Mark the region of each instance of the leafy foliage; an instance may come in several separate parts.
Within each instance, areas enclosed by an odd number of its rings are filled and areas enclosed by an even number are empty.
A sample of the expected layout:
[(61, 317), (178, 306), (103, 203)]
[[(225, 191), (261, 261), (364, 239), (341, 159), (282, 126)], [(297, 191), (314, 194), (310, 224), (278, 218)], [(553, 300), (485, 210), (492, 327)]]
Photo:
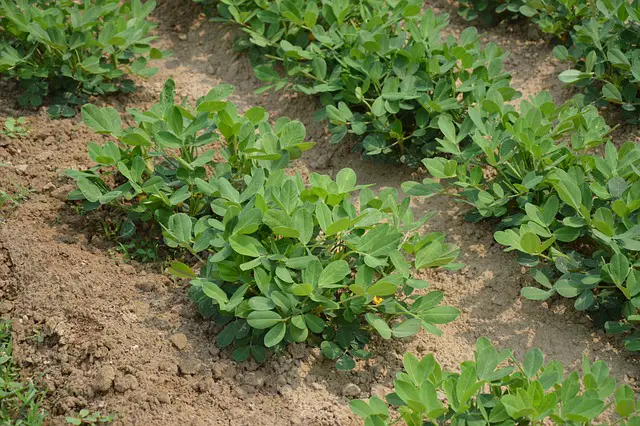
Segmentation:
[(45, 393), (33, 383), (20, 380), (18, 369), (13, 362), (13, 344), (11, 332), (11, 321), (1, 320), (0, 325), (0, 421), (3, 425), (28, 426), (35, 426), (42, 425), (46, 417), (46, 413), (40, 406)]
[(461, 0), (459, 3), (458, 15), (468, 21), (473, 21), (477, 20), (484, 25), (496, 24), (498, 20), (509, 18), (517, 18), (522, 13), (521, 9), (526, 8), (527, 0)]
[[(540, 287), (525, 287), (521, 292), (526, 298), (544, 300), (556, 294), (575, 299), (575, 309), (586, 311), (601, 326), (605, 325), (610, 332), (631, 331), (640, 321), (640, 272), (638, 268), (640, 245), (640, 226), (638, 222), (640, 203), (640, 147), (633, 143), (626, 143), (617, 151), (611, 142), (606, 142), (605, 156), (591, 155), (588, 150), (603, 143), (608, 129), (594, 107), (579, 108), (573, 100), (558, 108), (547, 93), (543, 93), (522, 104), (520, 112), (503, 105), (496, 109), (492, 103), (473, 108), (470, 114), (478, 124), (471, 134), (461, 134), (441, 142), (441, 150), (451, 156), (423, 160), (425, 165), (434, 177), (451, 180), (461, 191), (450, 194), (474, 207), (468, 216), (469, 221), (492, 217), (501, 219), (494, 239), (509, 251), (519, 252), (519, 263), (533, 268), (533, 275)], [(440, 183), (427, 178), (423, 183), (409, 182), (404, 184), (405, 190), (414, 195), (422, 196), (446, 191)], [(637, 329), (626, 341), (627, 349), (640, 351), (640, 334)], [(470, 143), (461, 149), (453, 140), (462, 140)]]
[(589, 0), (467, 0), (460, 1), (459, 15), (468, 21), (479, 20), (485, 23), (495, 23), (498, 19), (525, 17), (530, 18), (543, 32), (552, 34), (565, 41), (572, 27), (593, 14), (595, 1)]
[(569, 61), (573, 68), (560, 74), (560, 78), (564, 83), (574, 84), (585, 92), (588, 101), (597, 101), (601, 104), (611, 103), (619, 105), (637, 119), (640, 108), (640, 97), (638, 93), (640, 86), (640, 1), (611, 0), (597, 2), (597, 12), (574, 27), (571, 37), (572, 43), (566, 47), (558, 45), (554, 50), (554, 56), (563, 61)]
[(87, 95), (100, 95), (118, 91), (129, 92), (134, 90), (133, 82), (125, 78), (126, 74), (148, 77), (156, 73), (157, 69), (147, 67), (148, 58), (159, 59), (164, 54), (148, 44), (156, 38), (148, 35), (153, 26), (146, 18), (156, 6), (154, 0), (143, 3), (139, 0), (121, 2), (117, 0), (88, 0), (79, 3), (72, 0), (0, 0), (0, 74), (19, 81), (24, 90), (18, 99), (21, 106), (38, 106), (44, 103), (46, 97), (52, 97), (49, 111), (54, 116), (74, 116), (72, 105), (82, 103)]
[(28, 132), (27, 128), (24, 126), (25, 122), (25, 117), (12, 118), (14, 117), (7, 117), (4, 122), (4, 129), (0, 130), (0, 132), (10, 138), (15, 138), (19, 136), (27, 136)]
[[(166, 227), (170, 216), (175, 213), (185, 213), (194, 218), (199, 218), (212, 213), (211, 192), (205, 181), (211, 167), (216, 175), (227, 180), (231, 186), (243, 185), (245, 174), (249, 174), (254, 166), (271, 170), (281, 169), (315, 144), (303, 141), (305, 135), (302, 123), (279, 118), (274, 129), (267, 123), (268, 115), (262, 107), (255, 107), (240, 116), (234, 104), (225, 100), (234, 90), (233, 86), (221, 85), (214, 88), (205, 96), (199, 99), (195, 109), (189, 108), (185, 100), (181, 105), (175, 105), (175, 83), (169, 79), (164, 86), (160, 101), (147, 111), (129, 110), (138, 126), (123, 129), (120, 114), (112, 107), (100, 108), (87, 103), (82, 110), (84, 123), (99, 134), (109, 135), (114, 139), (103, 145), (89, 143), (89, 155), (98, 165), (85, 172), (67, 171), (78, 182), (78, 189), (69, 195), (71, 200), (83, 200), (85, 210), (91, 210), (107, 204), (128, 214), (129, 221), (120, 228), (121, 235), (133, 235), (136, 224), (144, 222), (157, 223)], [(225, 139), (219, 155), (213, 147), (221, 138)]]
[[(408, 198), (400, 204), (395, 190), (386, 190), (376, 195), (370, 190), (357, 186), (355, 173), (350, 169), (340, 170), (335, 181), (326, 176), (314, 174), (310, 176), (310, 185), (304, 185), (300, 176), (286, 176), (281, 172), (272, 174), (265, 181), (262, 170), (257, 169), (244, 191), (225, 194), (222, 182), (210, 181), (217, 191), (221, 219), (209, 219), (211, 239), (216, 242), (217, 250), (192, 284), (191, 296), (198, 304), (203, 314), (226, 326), (216, 339), (221, 348), (234, 344), (234, 358), (241, 360), (251, 355), (258, 361), (264, 360), (264, 348), (279, 347), (284, 343), (310, 340), (319, 345), (326, 357), (337, 360), (338, 369), (352, 369), (356, 358), (370, 357), (365, 347), (373, 330), (384, 339), (409, 337), (422, 329), (439, 334), (436, 324), (448, 323), (459, 315), (456, 309), (438, 305), (444, 295), (437, 290), (424, 295), (413, 294), (415, 290), (428, 288), (428, 283), (414, 277), (410, 270), (449, 265), (458, 255), (457, 247), (445, 243), (441, 234), (420, 235), (415, 232), (429, 216), (416, 221), (411, 212)], [(185, 217), (173, 216), (174, 224), (164, 236), (169, 244), (185, 244), (195, 250), (199, 239), (181, 226), (182, 221), (189, 228)], [(350, 201), (352, 193), (359, 189), (360, 211)]]
[[(185, 251), (200, 261), (199, 275), (183, 263), (175, 262), (169, 270), (173, 275), (193, 280), (190, 295), (204, 315), (224, 327), (215, 340), (221, 347), (234, 346), (233, 358), (240, 361), (251, 357), (262, 362), (269, 348), (279, 349), (287, 343), (309, 341), (319, 345), (326, 357), (337, 360), (338, 369), (353, 369), (356, 359), (370, 356), (366, 348), (372, 331), (384, 338), (412, 336), (422, 328), (438, 334), (437, 324), (449, 323), (459, 315), (456, 309), (439, 305), (444, 294), (436, 291), (419, 295), (429, 284), (413, 277), (412, 268), (455, 267), (458, 248), (445, 242), (441, 234), (420, 235), (417, 230), (429, 217), (414, 220), (407, 197), (400, 203), (397, 191), (390, 189), (376, 193), (356, 183), (356, 174), (350, 169), (341, 170), (334, 181), (328, 176), (312, 174), (308, 185), (298, 176), (287, 176), (283, 168), (314, 144), (305, 141), (306, 131), (301, 123), (280, 117), (272, 128), (263, 108), (253, 108), (239, 116), (234, 105), (224, 100), (234, 89), (222, 84), (197, 101), (195, 110), (174, 103), (174, 82), (167, 81), (160, 102), (145, 112), (130, 110), (139, 127), (122, 130), (120, 116), (114, 109), (84, 105), (83, 121), (96, 132), (113, 136), (117, 141), (88, 147), (91, 156), (99, 165), (86, 172), (68, 171), (77, 180), (78, 188), (69, 198), (83, 201), (86, 210), (108, 205), (127, 212), (132, 233), (140, 222), (158, 223), (167, 246)], [(359, 210), (350, 200), (359, 191)], [(221, 159), (211, 147), (216, 141), (220, 146)]]
[(402, 420), (409, 426), (458, 424), (499, 424), (503, 425), (552, 424), (591, 425), (595, 419), (613, 405), (621, 419), (614, 424), (630, 425), (640, 425), (640, 403), (631, 386), (625, 384), (617, 387), (615, 378), (611, 376), (608, 365), (602, 361), (591, 362), (584, 356), (582, 363), (582, 377), (575, 370), (565, 377), (564, 366), (555, 360), (545, 364), (543, 353), (536, 347), (526, 353), (522, 362), (518, 361), (511, 350), (497, 351), (484, 336), (477, 341), (473, 359), (460, 364), (460, 373), (443, 371), (433, 355), (428, 355), (421, 360), (408, 352), (404, 357), (404, 371), (397, 374), (393, 392), (386, 397), (386, 403), (377, 397), (372, 397), (369, 401), (355, 400), (350, 403), (353, 412), (365, 420), (365, 425), (377, 426), (396, 424), (391, 418), (388, 405), (396, 408)]
[(569, 62), (572, 68), (563, 72), (559, 75), (560, 80), (568, 84), (574, 84), (585, 93), (587, 102), (597, 102), (599, 106), (611, 103), (622, 107), (630, 121), (637, 121), (640, 98), (638, 94), (640, 77), (640, 3), (636, 0), (492, 0), (488, 2), (484, 0), (466, 0), (461, 3), (460, 14), (468, 20), (481, 18), (486, 21), (505, 11), (523, 15), (530, 18), (545, 32), (557, 36), (562, 43), (554, 48), (554, 56), (562, 61)]
[[(482, 48), (476, 30), (470, 27), (462, 33), (458, 42), (453, 36), (442, 39), (441, 32), (447, 25), (447, 15), (435, 16), (430, 9), (421, 13), (421, 0), (405, 0), (392, 2), (343, 0), (323, 1), (281, 0), (268, 2), (257, 0), (223, 0), (217, 5), (223, 20), (237, 22), (247, 34), (249, 39), (237, 42), (239, 49), (252, 45), (255, 59), (267, 58), (267, 62), (258, 62), (255, 68), (256, 76), (267, 84), (262, 90), (290, 87), (309, 95), (318, 95), (323, 106), (316, 116), (329, 119), (333, 142), (338, 142), (350, 132), (360, 138), (365, 154), (375, 156), (396, 153), (403, 162), (415, 164), (433, 152), (436, 138), (441, 135), (436, 124), (440, 116), (449, 116), (454, 122), (470, 124), (466, 114), (467, 107), (481, 101), (492, 91), (499, 91), (505, 100), (514, 99), (518, 93), (509, 86), (510, 76), (502, 67), (503, 53), (494, 43)], [(285, 71), (284, 79), (278, 71), (281, 66)]]
[(116, 415), (103, 415), (99, 412), (92, 412), (87, 409), (83, 409), (79, 411), (78, 416), (67, 416), (65, 419), (67, 424), (76, 425), (88, 425), (107, 424), (112, 422), (116, 419)]

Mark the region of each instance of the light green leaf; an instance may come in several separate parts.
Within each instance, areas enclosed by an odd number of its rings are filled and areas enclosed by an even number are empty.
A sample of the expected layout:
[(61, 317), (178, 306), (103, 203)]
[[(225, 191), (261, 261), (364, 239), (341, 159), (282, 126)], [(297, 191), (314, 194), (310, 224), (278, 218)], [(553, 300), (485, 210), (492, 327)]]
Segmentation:
[(190, 216), (184, 213), (173, 214), (169, 219), (168, 224), (168, 228), (171, 233), (176, 239), (180, 243), (186, 243), (191, 241), (192, 233), (192, 220)]
[(272, 311), (252, 311), (247, 317), (247, 321), (250, 326), (257, 329), (265, 329), (270, 328), (279, 323), (283, 321), (282, 317), (276, 312)]
[(286, 331), (286, 327), (285, 323), (281, 322), (271, 328), (265, 335), (264, 339), (264, 343), (266, 347), (273, 347), (282, 341), (285, 335)]
[(322, 288), (338, 288), (344, 286), (340, 282), (351, 272), (349, 266), (347, 262), (343, 260), (336, 260), (331, 263), (324, 268), (321, 273), (319, 279), (318, 286)]
[(263, 248), (259, 241), (252, 237), (245, 235), (233, 235), (229, 238), (229, 242), (233, 250), (242, 255), (253, 257), (259, 257), (260, 255), (259, 248)]
[(100, 188), (94, 184), (88, 179), (84, 177), (79, 177), (77, 180), (77, 184), (82, 194), (88, 201), (93, 203), (98, 201), (102, 195)]
[(110, 134), (117, 137), (121, 135), (121, 121), (119, 113), (112, 107), (99, 108), (92, 104), (85, 104), (82, 108), (82, 117), (85, 124), (99, 134)]

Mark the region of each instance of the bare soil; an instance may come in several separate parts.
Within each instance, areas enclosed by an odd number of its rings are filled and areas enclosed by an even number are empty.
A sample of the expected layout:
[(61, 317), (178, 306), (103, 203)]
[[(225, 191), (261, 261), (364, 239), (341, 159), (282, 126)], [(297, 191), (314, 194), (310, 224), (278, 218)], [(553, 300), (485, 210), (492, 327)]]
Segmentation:
[[(549, 359), (556, 359), (571, 367), (578, 367), (582, 354), (609, 362), (619, 381), (637, 384), (640, 380), (640, 362), (621, 349), (620, 342), (594, 329), (587, 318), (561, 299), (541, 304), (523, 299), (518, 293), (531, 279), (493, 240), (490, 225), (464, 223), (464, 209), (445, 199), (433, 198), (415, 203), (416, 214), (437, 211), (427, 228), (444, 232), (462, 248), (461, 259), (467, 266), (458, 273), (430, 272), (424, 274), (434, 288), (444, 291), (446, 303), (460, 308), (460, 319), (443, 327), (443, 337), (422, 334), (410, 340), (377, 345), (376, 356), (351, 373), (339, 372), (314, 349), (296, 345), (260, 364), (235, 364), (227, 351), (220, 352), (213, 344), (216, 328), (200, 318), (186, 297), (187, 283), (174, 283), (162, 274), (162, 264), (126, 263), (102, 233), (99, 215), (81, 216), (64, 200), (71, 184), (61, 173), (64, 169), (90, 167), (85, 145), (101, 139), (81, 124), (79, 119), (50, 120), (44, 111), (33, 112), (14, 109), (15, 90), (0, 85), (0, 117), (25, 115), (30, 129), (28, 136), (14, 139), (0, 137), (0, 189), (15, 194), (28, 189), (28, 198), (3, 218), (0, 224), (0, 316), (15, 319), (16, 356), (25, 376), (41, 381), (49, 390), (45, 405), (51, 414), (49, 425), (64, 424), (64, 416), (83, 408), (118, 414), (117, 425), (358, 425), (347, 405), (350, 398), (387, 393), (406, 349), (418, 354), (433, 353), (449, 369), (472, 356), (476, 338), (486, 336), (502, 347), (512, 347), (519, 356), (534, 345), (541, 348)], [(260, 84), (254, 77), (247, 56), (231, 51), (235, 32), (231, 27), (207, 21), (200, 8), (189, 0), (160, 0), (154, 16), (158, 21), (159, 47), (173, 49), (176, 56), (158, 62), (159, 74), (142, 83), (138, 94), (110, 98), (106, 102), (123, 112), (128, 107), (144, 108), (155, 101), (166, 77), (174, 77), (180, 95), (197, 98), (222, 81), (237, 86), (231, 98), (242, 110), (261, 104), (275, 117), (288, 116), (302, 121), (318, 146), (294, 166), (306, 174), (315, 171), (333, 174), (343, 167), (356, 169), (360, 182), (395, 188), (412, 177), (412, 169), (364, 162), (348, 145), (328, 145), (326, 126), (311, 119), (317, 105), (313, 98), (289, 93), (253, 94)], [(526, 96), (549, 89), (559, 102), (571, 95), (555, 78), (560, 69), (552, 57), (550, 45), (527, 25), (479, 29), (485, 42), (495, 42), (511, 53), (505, 65), (514, 75), (513, 83)], [(455, 8), (445, 0), (427, 2), (427, 6), (452, 14), (451, 34), (458, 34), (467, 25), (455, 16)], [(628, 140), (637, 140), (640, 131), (626, 126), (618, 134)]]

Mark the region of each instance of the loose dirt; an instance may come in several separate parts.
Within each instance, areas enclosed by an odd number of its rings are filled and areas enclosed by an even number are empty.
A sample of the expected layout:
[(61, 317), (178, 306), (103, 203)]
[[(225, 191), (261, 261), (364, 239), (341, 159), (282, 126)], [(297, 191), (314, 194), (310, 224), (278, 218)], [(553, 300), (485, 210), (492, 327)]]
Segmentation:
[[(30, 135), (16, 139), (0, 138), (0, 189), (28, 197), (3, 218), (0, 229), (0, 316), (15, 319), (16, 357), (25, 375), (41, 382), (49, 389), (45, 405), (51, 415), (49, 424), (64, 424), (64, 416), (83, 408), (118, 414), (117, 425), (358, 425), (348, 406), (349, 399), (387, 393), (406, 349), (422, 355), (433, 351), (441, 363), (450, 368), (473, 356), (474, 341), (482, 335), (522, 356), (529, 347), (538, 346), (551, 358), (577, 368), (582, 354), (609, 362), (618, 380), (637, 384), (640, 379), (640, 363), (621, 349), (620, 342), (594, 329), (586, 318), (560, 299), (541, 304), (520, 298), (519, 290), (531, 279), (493, 240), (489, 225), (464, 223), (462, 208), (438, 197), (416, 202), (416, 214), (436, 210), (427, 228), (443, 232), (462, 248), (461, 259), (467, 266), (457, 273), (429, 272), (423, 276), (445, 294), (445, 302), (462, 310), (460, 319), (443, 327), (443, 337), (422, 334), (410, 340), (376, 345), (376, 356), (353, 372), (339, 372), (313, 348), (295, 345), (261, 365), (232, 363), (229, 352), (217, 350), (213, 342), (217, 329), (200, 318), (186, 297), (186, 283), (174, 283), (161, 273), (160, 264), (127, 263), (104, 238), (98, 215), (81, 216), (63, 201), (71, 184), (60, 171), (90, 166), (85, 144), (102, 139), (80, 124), (79, 118), (51, 121), (45, 113), (14, 110), (15, 91), (9, 86), (0, 86), (0, 116), (27, 116)], [(179, 94), (194, 99), (206, 93), (212, 86), (224, 82), (237, 86), (231, 98), (242, 110), (261, 104), (275, 117), (288, 116), (305, 122), (309, 138), (319, 145), (294, 166), (302, 172), (336, 173), (342, 167), (354, 167), (361, 183), (399, 188), (400, 183), (413, 177), (407, 168), (365, 162), (347, 145), (328, 145), (325, 125), (311, 120), (317, 105), (313, 98), (287, 93), (253, 94), (260, 84), (254, 77), (247, 56), (231, 51), (235, 32), (231, 27), (207, 21), (199, 7), (188, 0), (160, 0), (154, 17), (158, 22), (158, 47), (174, 49), (175, 57), (157, 62), (161, 70), (132, 96), (112, 97), (105, 102), (122, 111), (130, 107), (144, 108), (155, 101), (166, 77), (175, 78)], [(506, 63), (523, 98), (544, 88), (561, 101), (571, 94), (555, 79), (560, 67), (552, 58), (551, 47), (526, 25), (479, 29), (484, 41), (494, 41), (511, 53)], [(445, 0), (426, 3), (439, 11), (452, 13), (451, 35), (458, 33), (467, 25), (455, 16), (455, 8)], [(621, 134), (630, 140), (639, 137), (637, 129), (625, 127)]]

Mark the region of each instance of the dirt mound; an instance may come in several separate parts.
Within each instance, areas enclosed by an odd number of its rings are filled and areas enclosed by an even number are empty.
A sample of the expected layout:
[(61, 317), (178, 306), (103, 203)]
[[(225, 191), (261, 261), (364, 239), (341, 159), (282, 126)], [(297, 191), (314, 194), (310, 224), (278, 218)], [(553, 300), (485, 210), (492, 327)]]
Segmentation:
[[(16, 357), (27, 376), (39, 377), (49, 390), (46, 402), (51, 424), (64, 424), (64, 415), (85, 407), (105, 413), (118, 413), (121, 425), (341, 425), (358, 424), (347, 405), (349, 399), (387, 393), (405, 349), (420, 354), (432, 352), (449, 368), (472, 355), (475, 340), (484, 334), (501, 346), (511, 346), (520, 356), (531, 346), (539, 346), (548, 356), (576, 368), (582, 353), (609, 362), (620, 381), (639, 381), (640, 364), (620, 349), (619, 343), (594, 330), (587, 319), (560, 300), (541, 305), (521, 298), (518, 291), (530, 278), (493, 240), (488, 226), (464, 223), (460, 208), (436, 197), (416, 204), (416, 212), (438, 211), (427, 227), (444, 232), (462, 247), (461, 259), (467, 266), (458, 273), (429, 272), (423, 277), (445, 293), (445, 303), (460, 308), (462, 318), (444, 327), (442, 338), (423, 334), (414, 339), (394, 343), (378, 342), (375, 356), (353, 372), (339, 372), (313, 348), (295, 345), (261, 365), (233, 363), (228, 352), (220, 352), (212, 342), (217, 331), (210, 322), (201, 319), (186, 298), (186, 283), (174, 283), (161, 273), (162, 264), (125, 263), (104, 238), (98, 215), (83, 217), (62, 201), (70, 188), (68, 180), (59, 174), (63, 169), (89, 167), (86, 142), (101, 139), (80, 124), (79, 118), (51, 121), (44, 112), (13, 111), (14, 92), (7, 86), (0, 95), (0, 115), (26, 115), (30, 134), (17, 139), (0, 139), (0, 188), (16, 195), (27, 190), (28, 199), (5, 217), (0, 227), (0, 315), (15, 319)], [(122, 111), (127, 107), (143, 108), (154, 101), (166, 77), (175, 78), (179, 94), (196, 99), (221, 81), (237, 86), (231, 98), (242, 110), (261, 104), (275, 117), (286, 115), (304, 122), (310, 138), (320, 144), (295, 166), (302, 172), (319, 171), (333, 173), (343, 167), (354, 167), (361, 183), (397, 187), (413, 173), (408, 169), (364, 162), (345, 144), (338, 147), (327, 144), (326, 127), (311, 120), (317, 105), (313, 98), (282, 92), (255, 95), (261, 83), (254, 78), (247, 56), (232, 51), (234, 31), (231, 27), (208, 22), (191, 0), (160, 0), (156, 13), (160, 47), (173, 49), (176, 56), (159, 62), (160, 72), (132, 96), (117, 96), (106, 101)], [(483, 31), (483, 36), (512, 52), (508, 68), (515, 74), (514, 83), (526, 94), (549, 88), (561, 97), (566, 95), (552, 77), (556, 73), (547, 44), (530, 41), (525, 33), (501, 28)], [(450, 31), (457, 33), (465, 24), (455, 19)], [(437, 2), (440, 10), (453, 11), (447, 2)]]

